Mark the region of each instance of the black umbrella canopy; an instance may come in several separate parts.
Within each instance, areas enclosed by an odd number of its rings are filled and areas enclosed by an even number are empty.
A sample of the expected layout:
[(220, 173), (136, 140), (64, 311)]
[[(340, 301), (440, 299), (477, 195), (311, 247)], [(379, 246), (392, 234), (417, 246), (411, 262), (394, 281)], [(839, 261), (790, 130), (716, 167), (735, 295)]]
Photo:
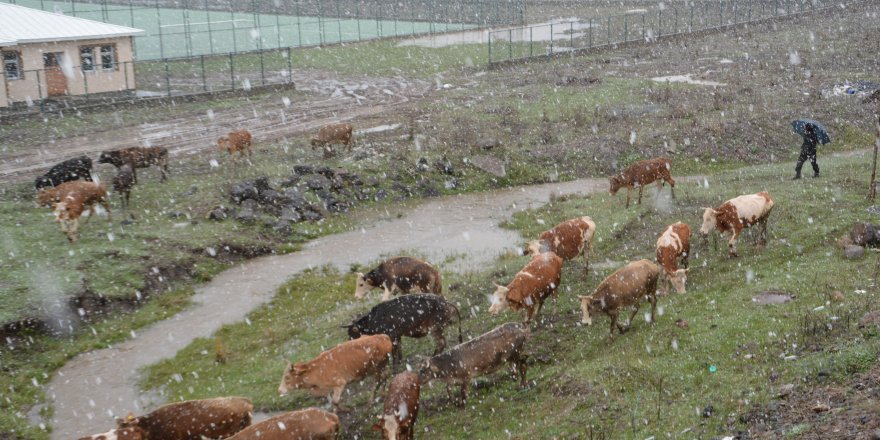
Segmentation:
[(806, 136), (806, 128), (808, 125), (812, 125), (815, 133), (816, 134), (820, 144), (826, 144), (832, 141), (826, 128), (820, 122), (810, 119), (803, 118), (792, 121), (792, 125), (794, 132), (802, 136)]

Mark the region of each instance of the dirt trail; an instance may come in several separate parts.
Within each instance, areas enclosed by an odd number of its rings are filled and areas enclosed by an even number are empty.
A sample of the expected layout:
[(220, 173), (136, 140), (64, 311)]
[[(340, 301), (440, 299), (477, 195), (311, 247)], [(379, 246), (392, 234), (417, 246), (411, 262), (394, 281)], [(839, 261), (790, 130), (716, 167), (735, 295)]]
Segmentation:
[(305, 100), (283, 100), (283, 96), (275, 95), (233, 108), (213, 110), (210, 115), (200, 112), (160, 122), (121, 126), (95, 134), (69, 137), (38, 148), (0, 156), (0, 184), (27, 180), (43, 172), (60, 161), (85, 154), (96, 160), (97, 152), (132, 146), (162, 146), (168, 148), (172, 156), (213, 148), (217, 138), (234, 127), (249, 129), (257, 142), (268, 142), (288, 137), (301, 136), (331, 122), (346, 120), (387, 112), (427, 93), (433, 87), (427, 82), (399, 77), (393, 78), (356, 78), (336, 79), (335, 74), (327, 72), (306, 72), (293, 75), (298, 90), (314, 94)]
[(452, 255), (464, 256), (452, 264), (452, 269), (472, 267), (488, 262), (505, 250), (515, 248), (522, 240), (517, 233), (499, 228), (499, 223), (518, 211), (540, 206), (547, 202), (552, 192), (561, 195), (603, 191), (608, 187), (606, 179), (583, 179), (570, 182), (518, 187), (496, 191), (445, 197), (426, 201), (410, 208), (400, 217), (391, 215), (363, 228), (322, 238), (309, 243), (302, 251), (286, 255), (256, 258), (222, 272), (210, 282), (198, 288), (191, 307), (171, 318), (141, 330), (134, 338), (111, 348), (91, 352), (76, 357), (59, 370), (48, 385), (47, 394), (55, 410), (50, 425), (58, 428), (51, 439), (67, 439), (106, 431), (113, 426), (113, 417), (133, 412), (139, 413), (157, 404), (137, 391), (138, 370), (171, 356), (197, 338), (210, 336), (224, 324), (242, 321), (250, 311), (271, 299), (279, 285), (290, 277), (307, 268), (329, 264), (345, 269), (354, 263), (365, 264), (382, 256), (412, 248), (439, 262)]

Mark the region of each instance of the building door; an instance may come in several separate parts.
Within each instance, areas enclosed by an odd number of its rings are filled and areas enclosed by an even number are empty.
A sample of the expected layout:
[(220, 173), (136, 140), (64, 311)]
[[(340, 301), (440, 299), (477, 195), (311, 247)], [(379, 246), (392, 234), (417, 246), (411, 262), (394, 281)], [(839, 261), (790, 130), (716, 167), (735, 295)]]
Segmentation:
[(63, 96), (67, 94), (68, 88), (67, 79), (63, 73), (59, 63), (63, 53), (47, 53), (43, 55), (44, 61), (44, 71), (46, 76), (47, 90), (48, 97)]

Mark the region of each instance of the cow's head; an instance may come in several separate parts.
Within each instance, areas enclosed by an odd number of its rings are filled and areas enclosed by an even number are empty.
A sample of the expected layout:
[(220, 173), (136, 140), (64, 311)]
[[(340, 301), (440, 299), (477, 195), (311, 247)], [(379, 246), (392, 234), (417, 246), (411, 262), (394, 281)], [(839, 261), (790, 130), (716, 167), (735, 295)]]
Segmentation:
[(44, 189), (38, 191), (37, 197), (37, 201), (38, 207), (46, 207), (51, 206), (57, 196), (57, 192), (51, 189)]
[(379, 422), (372, 426), (372, 430), (382, 432), (383, 438), (386, 440), (397, 440), (399, 435), (400, 425), (396, 416), (392, 414), (386, 414), (379, 417)]
[(422, 385), (426, 384), (440, 376), (440, 369), (433, 359), (429, 357), (422, 362), (418, 374), (418, 379), (420, 384)]
[(538, 255), (545, 252), (549, 252), (549, 246), (545, 241), (541, 240), (534, 240), (527, 243), (523, 251), (523, 255)]
[(710, 233), (712, 229), (716, 228), (717, 216), (718, 212), (712, 208), (705, 208), (703, 215), (703, 222), (701, 227), (699, 231), (701, 235), (706, 235)]
[(349, 337), (352, 340), (360, 338), (362, 336), (362, 332), (361, 329), (356, 322), (349, 325), (342, 327), (347, 329)]
[(288, 362), (278, 389), (279, 395), (283, 396), (287, 394), (290, 389), (300, 389), (304, 384), (302, 375), (308, 371), (307, 365), (301, 363), (299, 364), (293, 364)]
[(495, 284), (496, 288), (495, 292), (490, 296), (490, 300), (491, 304), (488, 312), (492, 314), (497, 314), (502, 312), (508, 309), (509, 305), (507, 299), (507, 295), (509, 290), (507, 287)]
[(372, 285), (369, 279), (367, 279), (363, 273), (357, 273), (356, 284), (356, 289), (354, 294), (356, 298), (360, 299), (364, 297), (370, 290), (376, 287)]
[(35, 188), (38, 190), (54, 186), (52, 180), (46, 176), (40, 176), (35, 179)]
[(53, 212), (55, 216), (55, 221), (59, 222), (70, 219), (70, 214), (68, 210), (67, 202), (58, 202), (53, 204)]
[(318, 138), (314, 138), (314, 137), (310, 139), (310, 143), (312, 147), (316, 147), (322, 145), (323, 142)]
[(582, 314), (582, 323), (588, 325), (592, 325), (592, 317), (598, 314), (602, 309), (602, 301), (593, 298), (593, 295), (579, 295)]
[(217, 143), (217, 148), (219, 151), (223, 151), (228, 150), (230, 142), (230, 137), (226, 135), (222, 135), (224, 136), (219, 137)]
[(677, 293), (682, 294), (686, 293), (686, 287), (687, 273), (689, 269), (679, 269), (674, 272), (668, 276), (669, 281)]
[(102, 152), (99, 157), (98, 162), (99, 163), (107, 163), (114, 164), (115, 162), (115, 156), (111, 153), (113, 152)]
[(612, 196), (615, 195), (622, 186), (620, 178), (620, 176), (616, 175), (614, 176), (609, 176), (609, 184), (610, 182), (609, 192)]

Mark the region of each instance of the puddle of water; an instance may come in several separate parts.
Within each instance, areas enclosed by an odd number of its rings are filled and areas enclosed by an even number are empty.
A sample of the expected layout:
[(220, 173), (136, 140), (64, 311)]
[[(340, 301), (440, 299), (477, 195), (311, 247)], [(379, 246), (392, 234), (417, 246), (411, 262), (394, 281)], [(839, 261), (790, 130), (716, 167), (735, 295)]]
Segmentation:
[(762, 292), (752, 298), (752, 302), (757, 305), (769, 305), (784, 304), (790, 301), (794, 298), (790, 293), (783, 291), (772, 290), (768, 291)]
[(724, 86), (727, 84), (713, 81), (702, 80), (698, 80), (691, 78), (691, 74), (686, 75), (674, 75), (668, 76), (656, 77), (650, 78), (654, 81), (659, 82), (688, 83), (687, 84), (711, 86), (715, 87)]
[(503, 28), (488, 30), (473, 30), (432, 35), (400, 41), (397, 45), (398, 47), (409, 46), (415, 46), (431, 48), (439, 48), (462, 44), (486, 44), (488, 40), (488, 35), (491, 30), (497, 38), (517, 42), (526, 42), (530, 41), (541, 42), (582, 37), (586, 35), (582, 31), (590, 28), (589, 21), (583, 21), (577, 18), (562, 18), (532, 25), (527, 28), (518, 27), (512, 28)]
[(391, 124), (389, 125), (382, 125), (360, 130), (355, 130), (355, 135), (389, 131), (398, 129), (403, 125), (399, 124)]

